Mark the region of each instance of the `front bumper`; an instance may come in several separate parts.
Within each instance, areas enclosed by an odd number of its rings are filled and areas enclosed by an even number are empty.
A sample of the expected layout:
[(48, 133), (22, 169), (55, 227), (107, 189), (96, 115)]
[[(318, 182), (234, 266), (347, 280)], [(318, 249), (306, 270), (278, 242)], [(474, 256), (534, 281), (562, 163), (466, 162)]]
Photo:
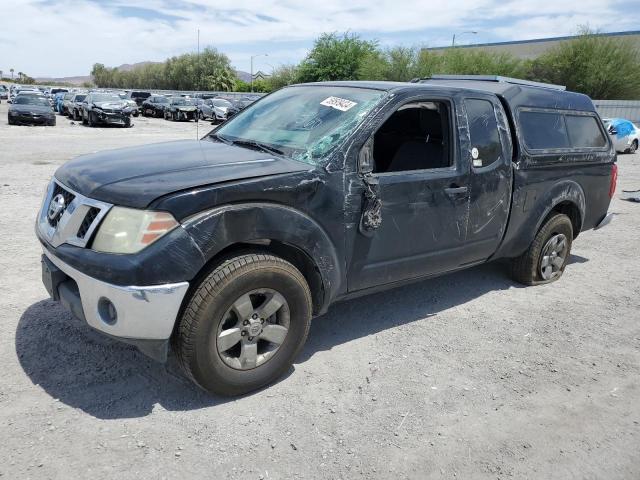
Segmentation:
[(51, 125), (55, 124), (55, 116), (40, 115), (24, 114), (18, 114), (16, 115), (10, 115), (11, 120), (16, 123), (20, 124), (29, 125)]
[(124, 125), (130, 122), (130, 113), (126, 112), (107, 112), (101, 111), (96, 113), (98, 121), (107, 124), (113, 124)]
[(91, 277), (65, 263), (46, 249), (43, 249), (43, 281), (52, 298), (61, 302), (78, 318), (97, 330), (109, 336), (137, 346), (144, 353), (159, 360), (166, 359), (168, 340), (172, 332), (183, 300), (189, 286), (189, 282), (149, 286), (118, 286)]

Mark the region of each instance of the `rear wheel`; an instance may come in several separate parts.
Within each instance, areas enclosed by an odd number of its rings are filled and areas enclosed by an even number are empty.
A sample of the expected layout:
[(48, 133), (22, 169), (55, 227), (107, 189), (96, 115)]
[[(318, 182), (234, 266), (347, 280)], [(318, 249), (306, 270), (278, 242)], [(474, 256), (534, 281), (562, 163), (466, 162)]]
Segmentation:
[(312, 311), (311, 293), (303, 275), (290, 263), (278, 257), (266, 254), (254, 253), (231, 258), (213, 270), (194, 291), (181, 319), (175, 338), (176, 350), (183, 369), (190, 378), (207, 391), (224, 395), (238, 395), (257, 389), (277, 379), (288, 369), (304, 344), (308, 333)]
[(628, 150), (628, 153), (633, 154), (638, 150), (638, 139), (634, 140)]
[(556, 213), (548, 218), (536, 235), (528, 250), (521, 256), (512, 260), (511, 271), (513, 279), (526, 285), (534, 285), (552, 282), (560, 278), (563, 273), (569, 258), (573, 237), (573, 229), (571, 221), (567, 215)]

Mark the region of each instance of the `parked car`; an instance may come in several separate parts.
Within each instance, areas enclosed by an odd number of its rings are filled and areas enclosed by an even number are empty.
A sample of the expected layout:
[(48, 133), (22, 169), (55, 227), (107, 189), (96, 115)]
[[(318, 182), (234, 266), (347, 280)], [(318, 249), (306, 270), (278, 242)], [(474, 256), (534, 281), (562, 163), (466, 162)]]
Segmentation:
[(609, 119), (605, 118), (603, 121), (616, 151), (623, 153), (635, 153), (638, 149), (640, 138), (640, 128), (630, 121), (625, 119), (617, 118)]
[(606, 224), (611, 219), (607, 212), (616, 184), (615, 152), (590, 98), (543, 84), (494, 77), (452, 78), (413, 83), (333, 82), (292, 86), (273, 92), (202, 138), (95, 153), (67, 162), (58, 169), (47, 190), (35, 231), (43, 247), (42, 277), (49, 294), (98, 331), (133, 344), (152, 357), (164, 361), (171, 341), (186, 375), (209, 392), (239, 395), (270, 383), (286, 372), (305, 342), (312, 317), (323, 314), (335, 302), (499, 259), (509, 260), (514, 279), (529, 286), (558, 281), (569, 262), (572, 244), (580, 232)]
[(82, 116), (82, 104), (86, 97), (88, 93), (76, 93), (72, 95), (67, 108), (68, 116), (74, 120), (81, 120)]
[(85, 98), (82, 103), (82, 123), (91, 127), (106, 124), (112, 124), (121, 125), (125, 127), (131, 127), (131, 109), (116, 93), (110, 93), (90, 92)]
[(55, 126), (56, 120), (53, 110), (47, 98), (43, 95), (27, 94), (20, 94), (14, 98), (8, 109), (8, 125), (15, 125), (33, 124)]
[(70, 113), (73, 107), (72, 104), (72, 100), (76, 93), (72, 92), (66, 92), (62, 97), (62, 102), (60, 114), (66, 116), (70, 116)]
[(160, 117), (164, 117), (164, 113), (165, 109), (169, 106), (170, 102), (169, 98), (165, 96), (161, 95), (153, 95), (144, 100), (141, 106), (141, 112), (143, 116)]
[(130, 109), (131, 113), (132, 116), (137, 117), (139, 114), (139, 107), (135, 100), (129, 98), (129, 94), (123, 92), (117, 95), (122, 99), (126, 106)]
[(0, 85), (0, 100), (8, 100), (9, 96), (9, 92), (5, 85)]
[(16, 97), (21, 94), (41, 95), (41, 92), (36, 88), (28, 86), (27, 87), (19, 86), (15, 88), (14, 88), (10, 96), (9, 100), (11, 101)]
[(140, 107), (144, 101), (152, 95), (150, 92), (138, 91), (130, 91), (132, 92), (128, 92), (128, 94), (127, 98), (128, 98), (136, 102), (137, 106)]
[(239, 111), (231, 102), (221, 98), (205, 99), (201, 105), (200, 104), (198, 114), (200, 119), (211, 119), (214, 123), (223, 122), (234, 115)]
[(53, 108), (57, 113), (62, 114), (63, 105), (64, 97), (67, 93), (68, 92), (58, 92), (54, 94), (53, 101)]
[(169, 105), (164, 108), (164, 118), (167, 120), (180, 121), (187, 120), (185, 121), (197, 120), (197, 110), (196, 101), (197, 100), (183, 97), (171, 97), (170, 99)]

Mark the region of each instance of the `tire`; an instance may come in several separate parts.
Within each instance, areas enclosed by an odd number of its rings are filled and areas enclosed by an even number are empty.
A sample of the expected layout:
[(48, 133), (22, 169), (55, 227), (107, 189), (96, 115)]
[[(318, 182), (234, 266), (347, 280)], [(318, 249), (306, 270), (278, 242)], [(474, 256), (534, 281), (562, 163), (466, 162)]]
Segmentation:
[[(523, 255), (511, 260), (511, 275), (514, 280), (525, 285), (536, 285), (548, 283), (558, 280), (562, 275), (569, 259), (570, 255), (573, 237), (573, 227), (568, 215), (556, 213), (547, 219), (538, 232), (527, 251)], [(558, 253), (562, 247), (562, 254), (553, 255), (553, 247), (552, 243), (557, 240)]]
[[(274, 381), (287, 371), (303, 346), (308, 334), (312, 312), (311, 294), (305, 279), (298, 269), (283, 259), (272, 255), (259, 253), (248, 253), (229, 259), (217, 267), (201, 282), (193, 293), (182, 315), (174, 339), (176, 353), (185, 374), (201, 387), (211, 393), (230, 396), (243, 394), (257, 389)], [(284, 301), (281, 306), (276, 308), (275, 313), (264, 319), (256, 318), (261, 308), (271, 303), (273, 297)], [(279, 347), (269, 353), (268, 349), (276, 346), (262, 338), (267, 328), (272, 332), (278, 332)], [(234, 330), (234, 336), (226, 350), (220, 351), (221, 332)], [(237, 314), (236, 304), (245, 306), (243, 315)], [(288, 328), (282, 337), (283, 322), (286, 318)], [(246, 364), (242, 364), (245, 346), (248, 352), (245, 358)], [(243, 302), (251, 292), (250, 303)], [(261, 333), (250, 335), (259, 328)], [(241, 324), (242, 317), (247, 319)]]
[(627, 153), (632, 154), (634, 154), (638, 149), (638, 141), (637, 139), (633, 141), (630, 147), (627, 151)]
[(8, 118), (8, 125), (15, 125), (14, 119), (13, 121), (11, 118), (10, 118)]
[(93, 112), (89, 111), (87, 117), (88, 115), (88, 126), (91, 127), (95, 127), (94, 116), (93, 117)]

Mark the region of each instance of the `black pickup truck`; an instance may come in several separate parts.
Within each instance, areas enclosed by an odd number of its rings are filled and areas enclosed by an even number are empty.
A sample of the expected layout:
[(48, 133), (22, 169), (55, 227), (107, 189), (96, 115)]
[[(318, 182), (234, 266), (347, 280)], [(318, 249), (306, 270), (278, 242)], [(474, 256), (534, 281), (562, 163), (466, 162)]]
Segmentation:
[(514, 279), (529, 286), (558, 280), (567, 264), (572, 243), (581, 232), (608, 222), (607, 210), (616, 185), (616, 154), (589, 97), (554, 86), (497, 77), (436, 77), (411, 83), (341, 82), (297, 85), (269, 94), (199, 141), (181, 141), (102, 152), (74, 159), (58, 169), (48, 188), (35, 228), (43, 247), (43, 280), (50, 294), (96, 330), (138, 346), (146, 354), (164, 361), (172, 344), (186, 374), (207, 391), (238, 395), (272, 382), (288, 369), (305, 342), (312, 316), (322, 315), (333, 302), (499, 259), (508, 259)]

